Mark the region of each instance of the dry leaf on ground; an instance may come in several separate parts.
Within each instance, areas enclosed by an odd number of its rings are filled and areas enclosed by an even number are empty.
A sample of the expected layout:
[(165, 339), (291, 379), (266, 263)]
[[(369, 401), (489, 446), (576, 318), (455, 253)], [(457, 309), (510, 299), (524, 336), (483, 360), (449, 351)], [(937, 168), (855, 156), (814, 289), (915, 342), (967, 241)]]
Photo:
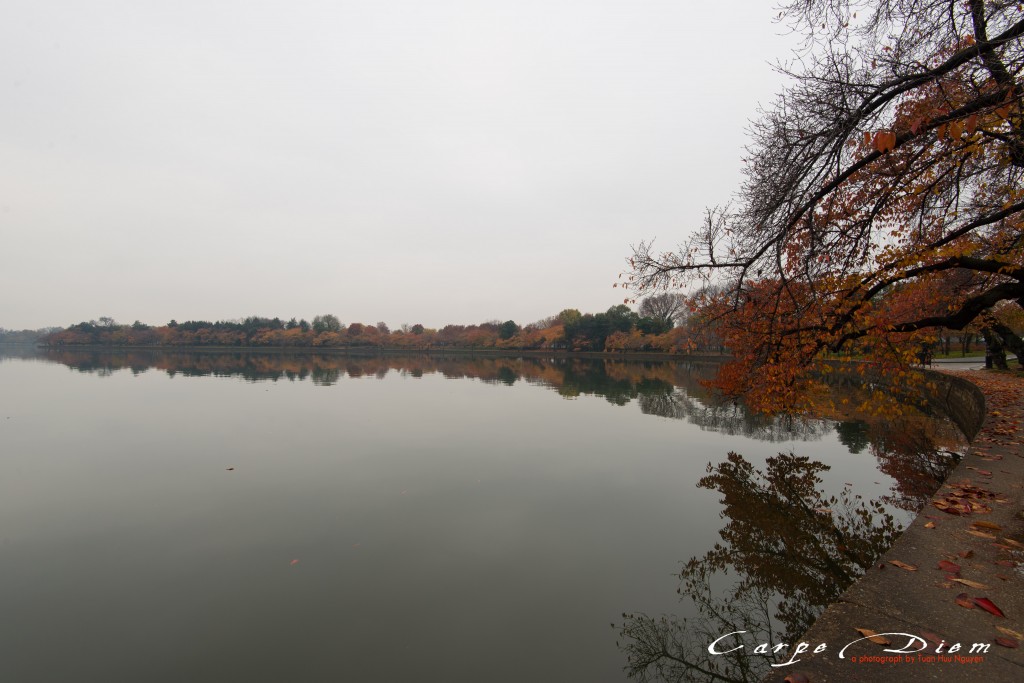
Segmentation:
[(902, 569), (909, 571), (917, 571), (917, 567), (911, 564), (906, 563), (899, 560), (890, 560), (889, 563)]

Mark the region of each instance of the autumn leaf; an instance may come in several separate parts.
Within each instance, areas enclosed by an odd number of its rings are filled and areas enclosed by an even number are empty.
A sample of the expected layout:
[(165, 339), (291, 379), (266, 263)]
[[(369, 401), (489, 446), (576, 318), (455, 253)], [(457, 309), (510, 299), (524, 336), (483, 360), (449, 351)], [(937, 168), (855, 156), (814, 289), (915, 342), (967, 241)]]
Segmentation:
[(881, 645), (890, 645), (891, 641), (883, 636), (878, 635), (875, 631), (863, 628), (855, 628), (856, 631), (874, 643)]
[(967, 609), (975, 609), (976, 605), (973, 600), (965, 593), (961, 593), (956, 596), (955, 600), (956, 604), (961, 606)]
[(999, 617), (1005, 618), (1005, 615), (990, 599), (982, 597), (984, 598), (972, 598), (973, 602), (979, 607), (992, 614)]
[(810, 678), (806, 674), (795, 672), (786, 676), (783, 683), (810, 683)]
[(1000, 626), (996, 626), (997, 630), (1006, 635), (1020, 640), (1024, 640), (1024, 635), (1018, 632), (1008, 628)]
[(995, 540), (996, 538), (994, 535), (972, 529), (968, 529), (967, 532), (973, 535), (990, 540)]
[(952, 578), (951, 580), (970, 587), (981, 590), (987, 590), (990, 588), (983, 584), (970, 580), (957, 577), (958, 578)]
[(973, 527), (990, 529), (998, 531), (1002, 530), (1002, 527), (995, 523), (983, 520), (972, 522)]
[(969, 504), (960, 500), (954, 501), (945, 499), (943, 500), (937, 500), (933, 501), (933, 505), (938, 509), (949, 514), (960, 515), (967, 515), (971, 514), (971, 508)]
[(956, 574), (961, 571), (961, 566), (949, 561), (945, 560), (940, 560), (938, 563), (938, 568), (944, 571)]
[(876, 133), (873, 140), (873, 144), (876, 150), (882, 154), (895, 148), (897, 138), (896, 133), (881, 131)]
[(1014, 649), (1018, 649), (1019, 645), (1018, 641), (1015, 639), (1004, 637), (996, 637), (994, 640), (995, 643), (1003, 647)]
[(966, 125), (966, 129), (969, 135), (973, 135), (978, 127), (978, 114), (973, 114), (967, 118)]
[(890, 560), (889, 563), (894, 565), (902, 569), (909, 571), (917, 571), (917, 567), (913, 565), (903, 562), (899, 560)]
[(935, 528), (936, 526), (934, 522), (927, 522), (924, 526), (925, 528), (930, 529)]

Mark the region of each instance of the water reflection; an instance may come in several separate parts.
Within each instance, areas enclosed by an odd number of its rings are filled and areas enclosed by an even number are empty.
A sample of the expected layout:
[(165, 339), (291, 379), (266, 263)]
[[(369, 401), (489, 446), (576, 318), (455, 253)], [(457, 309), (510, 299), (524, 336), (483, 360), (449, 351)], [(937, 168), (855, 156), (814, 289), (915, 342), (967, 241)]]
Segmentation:
[[(900, 527), (881, 501), (864, 501), (845, 489), (838, 495), (824, 496), (820, 474), (829, 467), (802, 457), (784, 454), (768, 459), (764, 471), (756, 469), (739, 454), (729, 453), (727, 460), (712, 468), (697, 486), (720, 492), (727, 522), (720, 533), (722, 541), (702, 557), (692, 558), (681, 571), (680, 593), (696, 607), (695, 619), (653, 618), (638, 614), (626, 615), (622, 630), (629, 675), (640, 680), (694, 681), (713, 680), (750, 681), (762, 679), (772, 662), (783, 661), (786, 654), (755, 656), (753, 643), (793, 643), (824, 606), (834, 601), (895, 539)], [(722, 655), (711, 655), (706, 647), (720, 636), (742, 630), (749, 643), (742, 649)], [(711, 589), (712, 579), (723, 580), (727, 572), (735, 575), (728, 597)], [(737, 643), (731, 642), (720, 650), (733, 649)]]
[[(735, 452), (709, 467), (697, 487), (718, 493), (723, 522), (718, 543), (707, 553), (690, 558), (679, 574), (682, 617), (629, 614), (616, 626), (629, 675), (638, 680), (758, 680), (767, 670), (772, 658), (751, 656), (752, 645), (731, 655), (712, 657), (707, 652), (708, 643), (731, 631), (746, 631), (759, 643), (792, 642), (890, 543), (899, 530), (899, 511), (916, 510), (945, 477), (955, 460), (948, 454), (959, 446), (954, 427), (910, 409), (896, 419), (849, 413), (836, 420), (750, 414), (741, 404), (716, 395), (703, 383), (717, 372), (716, 364), (698, 361), (669, 363), (571, 358), (418, 355), (345, 356), (341, 355), (122, 350), (52, 350), (31, 353), (0, 351), (0, 355), (37, 358), (105, 378), (120, 373), (162, 372), (171, 377), (230, 377), (251, 382), (308, 382), (325, 387), (356, 379), (371, 381), (395, 375), (412, 379), (434, 375), (450, 379), (470, 379), (493, 385), (495, 393), (526, 384), (547, 388), (568, 399), (596, 396), (616, 406), (635, 405), (646, 415), (687, 422), (706, 430), (771, 442), (816, 441), (831, 433), (853, 453), (868, 453), (894, 481), (889, 491), (872, 499), (862, 499), (847, 488), (828, 487), (823, 483), (830, 466), (805, 456), (783, 454), (767, 459), (762, 469)], [(835, 386), (834, 397), (844, 397), (854, 386)], [(680, 528), (694, 524), (689, 518), (679, 520)], [(674, 557), (689, 556), (685, 546)]]
[[(137, 375), (153, 369), (171, 376), (200, 377), (206, 376), (237, 377), (249, 382), (306, 381), (328, 387), (347, 379), (371, 378), (382, 379), (392, 372), (417, 379), (436, 373), (448, 379), (475, 379), (489, 384), (511, 386), (520, 381), (550, 388), (567, 399), (594, 395), (620, 407), (635, 402), (644, 414), (689, 422), (705, 430), (771, 442), (817, 440), (834, 431), (838, 439), (854, 454), (867, 450), (878, 460), (880, 470), (897, 480), (892, 493), (883, 502), (905, 510), (916, 510), (945, 477), (961, 437), (953, 425), (910, 408), (901, 416), (881, 418), (848, 413), (841, 419), (812, 419), (790, 415), (767, 416), (746, 410), (742, 403), (718, 395), (706, 385), (718, 370), (717, 362), (698, 359), (680, 362), (657, 362), (583, 358), (446, 355), (383, 355), (361, 356), (295, 353), (169, 352), (151, 350), (49, 349), (0, 349), (0, 357), (34, 358), (62, 364), (79, 371), (105, 377), (124, 370)], [(858, 386), (834, 374), (833, 397), (856, 405)]]
[(563, 397), (598, 396), (617, 406), (637, 402), (642, 413), (687, 421), (707, 430), (771, 441), (816, 440), (833, 429), (829, 422), (785, 416), (770, 417), (746, 411), (742, 405), (717, 395), (704, 384), (717, 373), (718, 363), (698, 360), (673, 363), (567, 358), (417, 355), (350, 356), (294, 353), (168, 352), (141, 350), (48, 349), (37, 352), (36, 357), (66, 365), (78, 371), (108, 376), (121, 370), (139, 374), (151, 369), (166, 372), (170, 377), (232, 376), (253, 382), (310, 381), (319, 386), (331, 386), (347, 378), (386, 377), (391, 371), (413, 379), (437, 373), (448, 379), (472, 378), (487, 383), (510, 386), (520, 381), (549, 387)]
[[(721, 540), (705, 555), (691, 558), (682, 568), (678, 592), (691, 618), (623, 614), (619, 644), (626, 656), (628, 677), (643, 681), (759, 681), (768, 674), (772, 663), (785, 661), (787, 649), (893, 542), (902, 529), (893, 513), (894, 507), (919, 510), (955, 464), (933, 432), (919, 431), (914, 439), (892, 441), (877, 424), (853, 422), (837, 424), (837, 431), (861, 448), (870, 447), (884, 470), (896, 479), (894, 494), (867, 501), (846, 486), (836, 495), (825, 495), (821, 475), (831, 469), (824, 463), (786, 453), (767, 459), (764, 470), (757, 469), (741, 455), (729, 452), (726, 460), (709, 468), (697, 487), (719, 492), (726, 522), (719, 533)], [(710, 655), (707, 646), (723, 635), (744, 630), (744, 649), (732, 649), (742, 642), (732, 639), (718, 649), (726, 654)], [(903, 423), (888, 431), (902, 434), (913, 426)], [(771, 651), (777, 644), (784, 644), (777, 655)], [(755, 647), (767, 644), (759, 655)]]

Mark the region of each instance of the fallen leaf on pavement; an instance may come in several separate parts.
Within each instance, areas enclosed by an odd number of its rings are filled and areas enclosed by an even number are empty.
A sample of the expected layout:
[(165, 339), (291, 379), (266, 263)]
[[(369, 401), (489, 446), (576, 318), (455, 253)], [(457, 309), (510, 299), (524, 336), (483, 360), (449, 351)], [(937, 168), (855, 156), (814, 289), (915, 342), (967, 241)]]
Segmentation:
[(979, 607), (992, 614), (1000, 617), (1005, 618), (1005, 615), (990, 599), (982, 597), (984, 598), (973, 598), (973, 602)]
[(881, 645), (890, 645), (891, 641), (883, 636), (878, 635), (875, 631), (863, 628), (856, 628), (855, 630), (863, 636), (870, 640), (872, 642)]
[(1018, 639), (1024, 640), (1024, 635), (1018, 632), (1011, 629), (1000, 626), (996, 626), (997, 630), (1004, 634), (1012, 637)]
[(955, 603), (967, 609), (974, 609), (976, 606), (972, 599), (965, 593), (961, 593), (955, 597)]
[(899, 560), (890, 560), (889, 563), (902, 569), (909, 571), (917, 571), (917, 567), (913, 565), (903, 562)]

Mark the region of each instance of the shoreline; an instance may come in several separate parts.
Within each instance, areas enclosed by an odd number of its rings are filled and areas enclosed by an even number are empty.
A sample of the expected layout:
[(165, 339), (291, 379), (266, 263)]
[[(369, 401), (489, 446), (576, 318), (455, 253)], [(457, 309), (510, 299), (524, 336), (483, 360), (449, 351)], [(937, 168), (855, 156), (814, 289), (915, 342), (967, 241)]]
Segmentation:
[[(1024, 642), (1009, 633), (1024, 634), (1024, 449), (1020, 435), (1024, 433), (1024, 406), (1019, 398), (1024, 388), (1024, 376), (978, 370), (939, 371), (968, 394), (973, 391), (959, 384), (969, 382), (983, 398), (980, 415), (964, 417), (978, 425), (962, 460), (893, 545), (823, 613), (796, 643), (788, 643), (790, 665), (777, 667), (762, 681), (807, 680), (814, 683), (887, 679), (894, 676), (908, 683), (920, 681), (1011, 681), (1024, 679), (1024, 650), (1011, 647)], [(859, 628), (890, 635), (888, 646), (862, 640), (838, 657), (843, 647), (864, 637)], [(952, 515), (942, 510), (950, 501), (967, 503), (969, 512)], [(948, 407), (961, 410), (965, 396), (960, 396)], [(1002, 617), (988, 609), (985, 598), (997, 607)]]
[(718, 352), (675, 354), (663, 352), (611, 351), (575, 351), (563, 349), (433, 348), (357, 347), (299, 347), (233, 346), (115, 345), (86, 344), (64, 345), (37, 345), (33, 347), (40, 351), (129, 351), (225, 353), (304, 355), (379, 356), (390, 355), (442, 355), (574, 358), (667, 361), (681, 361), (726, 362), (732, 357)]

